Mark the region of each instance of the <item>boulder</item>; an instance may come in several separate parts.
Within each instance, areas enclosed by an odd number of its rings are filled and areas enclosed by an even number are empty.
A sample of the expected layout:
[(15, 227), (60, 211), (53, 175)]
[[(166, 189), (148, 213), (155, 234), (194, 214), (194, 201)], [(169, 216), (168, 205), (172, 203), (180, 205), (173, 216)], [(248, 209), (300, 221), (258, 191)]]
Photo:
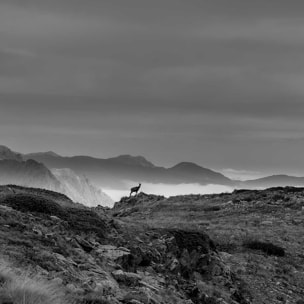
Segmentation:
[(125, 272), (121, 270), (117, 270), (112, 272), (113, 277), (118, 281), (116, 282), (122, 283), (128, 286), (133, 286), (138, 285), (138, 284), (141, 279), (140, 275), (136, 274), (137, 273)]
[(77, 236), (76, 238), (75, 236), (75, 238), (77, 242), (80, 246), (85, 252), (89, 253), (94, 249), (94, 245), (92, 244), (88, 241), (84, 240), (84, 239)]
[(124, 297), (123, 301), (128, 304), (135, 303), (134, 301), (137, 301), (137, 303), (145, 304), (150, 304), (150, 297), (147, 293), (140, 291), (131, 291)]
[(100, 245), (96, 250), (95, 248), (95, 252), (100, 258), (104, 259), (109, 260), (118, 264), (124, 268), (125, 267), (129, 264), (129, 261), (131, 257), (131, 254), (129, 249), (122, 247), (118, 247), (111, 245)]

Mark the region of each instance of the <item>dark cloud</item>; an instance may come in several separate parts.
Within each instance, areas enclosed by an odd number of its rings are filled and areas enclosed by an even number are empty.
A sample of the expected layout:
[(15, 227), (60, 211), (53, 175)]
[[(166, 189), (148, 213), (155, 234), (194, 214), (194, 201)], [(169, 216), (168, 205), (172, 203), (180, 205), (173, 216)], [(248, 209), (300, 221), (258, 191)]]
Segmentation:
[(0, 136), (4, 142), (19, 150), (55, 150), (68, 154), (116, 155), (120, 153), (143, 154), (155, 161), (170, 164), (186, 158), (212, 167), (256, 170), (266, 168), (273, 169), (296, 170), (304, 147), (302, 118), (304, 113), (304, 62), (303, 58), (304, 40), (303, 2), (279, 0), (262, 1), (224, 0), (185, 1), (173, 0), (162, 1), (36, 0), (2, 0), (0, 4)]

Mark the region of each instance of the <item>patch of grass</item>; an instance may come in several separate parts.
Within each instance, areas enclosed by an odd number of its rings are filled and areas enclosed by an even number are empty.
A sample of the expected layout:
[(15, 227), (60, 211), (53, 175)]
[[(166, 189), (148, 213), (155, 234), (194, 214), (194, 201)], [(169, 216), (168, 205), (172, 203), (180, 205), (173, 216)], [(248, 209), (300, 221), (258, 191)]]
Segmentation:
[(236, 242), (229, 240), (229, 238), (227, 238), (228, 240), (223, 241), (219, 243), (215, 242), (216, 246), (216, 247), (218, 250), (219, 251), (223, 251), (229, 253), (234, 253), (237, 249), (238, 247)]
[(71, 302), (66, 298), (63, 290), (52, 284), (45, 282), (40, 279), (32, 279), (28, 277), (24, 274), (17, 276), (9, 269), (8, 264), (1, 262), (0, 273), (0, 302), (7, 301), (4, 303), (23, 304), (71, 304)]
[(254, 240), (252, 241), (245, 241), (243, 245), (248, 248), (254, 250), (260, 250), (267, 254), (268, 255), (272, 255), (281, 257), (285, 256), (285, 249), (279, 246), (273, 244), (269, 242), (263, 242)]
[(64, 300), (64, 294), (58, 290), (58, 288), (51, 285), (43, 284), (40, 282), (33, 281), (29, 279), (23, 279), (21, 282), (19, 279), (15, 279), (10, 283), (4, 286), (2, 290), (2, 294), (3, 294), (15, 304), (63, 304), (68, 302)]
[(109, 300), (108, 300), (98, 293), (92, 293), (77, 301), (77, 304), (111, 304), (113, 303)]

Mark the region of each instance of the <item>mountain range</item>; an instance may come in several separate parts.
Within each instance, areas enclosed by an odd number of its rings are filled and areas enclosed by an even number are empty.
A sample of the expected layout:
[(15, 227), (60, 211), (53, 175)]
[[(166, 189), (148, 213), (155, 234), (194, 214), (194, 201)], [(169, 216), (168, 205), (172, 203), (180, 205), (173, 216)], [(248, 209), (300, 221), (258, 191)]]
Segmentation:
[(211, 184), (232, 185), (233, 181), (226, 177), (222, 174), (189, 162), (182, 162), (170, 168), (156, 166), (141, 156), (137, 156), (123, 155), (116, 157), (106, 159), (102, 159), (85, 156), (79, 156), (65, 157), (57, 155), (53, 153), (48, 152), (46, 153), (34, 153), (23, 155), (24, 159), (33, 159), (44, 164), (50, 168), (69, 168), (78, 174), (84, 174), (95, 183), (101, 186), (116, 189), (122, 189), (126, 188), (125, 181), (153, 183), (175, 184), (188, 183), (196, 183), (204, 185)]
[(172, 167), (168, 168), (155, 165), (141, 156), (122, 155), (106, 159), (87, 156), (73, 156), (69, 157), (61, 156), (54, 152), (49, 151), (45, 153), (41, 152), (22, 155), (24, 159), (33, 159), (44, 164), (50, 168), (69, 168), (79, 174), (84, 174), (96, 184), (102, 187), (107, 187), (115, 189), (127, 189), (128, 185), (124, 182), (126, 181), (153, 183), (176, 184), (183, 184), (196, 183), (200, 185), (206, 185), (211, 184), (231, 186), (233, 188), (246, 188), (250, 189), (271, 187), (276, 186), (304, 186), (304, 177), (299, 177), (284, 175), (274, 175), (256, 179), (243, 181), (233, 180), (218, 172), (203, 167), (191, 162), (181, 162)]
[(74, 156), (66, 157), (51, 151), (26, 154), (22, 154), (11, 150), (5, 146), (0, 146), (0, 184), (16, 184), (20, 185), (47, 189), (60, 192), (66, 195), (74, 201), (90, 206), (95, 206), (99, 204), (111, 206), (114, 201), (100, 189), (114, 189), (128, 191), (130, 184), (139, 182), (143, 183), (177, 185), (181, 184), (218, 185), (228, 186), (232, 189), (238, 189), (242, 188), (251, 189), (259, 189), (278, 186), (304, 186), (304, 177), (297, 177), (285, 175), (275, 175), (253, 180), (239, 181), (231, 179), (218, 172), (200, 166), (194, 163), (188, 162), (181, 162), (172, 167), (168, 168), (155, 165), (142, 156), (121, 155), (116, 157), (108, 158), (96, 158), (88, 156)]
[(95, 186), (82, 174), (78, 175), (70, 169), (49, 169), (42, 163), (32, 159), (22, 160), (24, 159), (22, 155), (11, 150), (4, 146), (0, 146), (0, 185), (12, 184), (30, 187), (46, 189), (62, 193), (66, 195), (75, 202), (83, 204), (87, 206), (93, 206), (102, 205), (109, 206), (113, 204), (112, 199), (103, 192), (99, 188)]

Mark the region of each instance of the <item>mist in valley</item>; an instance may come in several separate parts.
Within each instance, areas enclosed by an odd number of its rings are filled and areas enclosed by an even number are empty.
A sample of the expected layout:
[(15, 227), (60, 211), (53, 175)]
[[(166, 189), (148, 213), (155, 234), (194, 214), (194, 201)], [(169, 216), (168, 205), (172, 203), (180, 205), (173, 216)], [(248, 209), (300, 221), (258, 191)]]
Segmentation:
[[(170, 184), (156, 183), (158, 184), (150, 183), (143, 183), (139, 192), (143, 192), (148, 194), (161, 195), (167, 197), (180, 195), (195, 194), (210, 194), (215, 193), (230, 192), (235, 189), (232, 187), (221, 185), (212, 184), (203, 186), (196, 183), (189, 184), (183, 183), (185, 184)], [(115, 202), (120, 200), (123, 196), (129, 196), (130, 194), (129, 188), (137, 184), (128, 181), (126, 184), (129, 187), (126, 189), (103, 189), (104, 192), (112, 198)]]

